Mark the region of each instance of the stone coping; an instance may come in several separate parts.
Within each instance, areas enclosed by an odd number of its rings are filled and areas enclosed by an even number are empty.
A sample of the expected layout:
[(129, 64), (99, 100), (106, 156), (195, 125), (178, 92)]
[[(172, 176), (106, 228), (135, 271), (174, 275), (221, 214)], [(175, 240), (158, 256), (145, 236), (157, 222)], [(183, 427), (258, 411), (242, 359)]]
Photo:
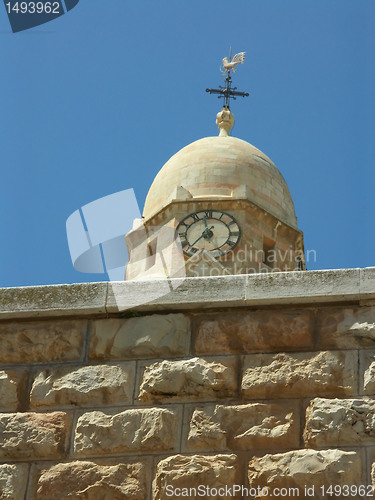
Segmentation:
[[(6, 288), (0, 289), (0, 320), (5, 319), (43, 318), (63, 316), (103, 316), (115, 314), (125, 315), (131, 311), (147, 312), (231, 307), (279, 305), (286, 304), (307, 304), (375, 300), (375, 267), (371, 268), (311, 271), (206, 277), (166, 280), (88, 283)], [(164, 288), (173, 290), (160, 296)]]

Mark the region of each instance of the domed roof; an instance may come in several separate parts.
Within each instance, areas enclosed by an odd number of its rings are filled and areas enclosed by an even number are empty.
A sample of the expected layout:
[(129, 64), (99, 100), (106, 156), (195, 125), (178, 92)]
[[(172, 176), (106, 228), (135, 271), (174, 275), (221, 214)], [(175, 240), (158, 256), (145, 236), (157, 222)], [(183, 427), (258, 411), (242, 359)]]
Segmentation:
[(181, 187), (188, 191), (194, 200), (205, 199), (213, 200), (218, 199), (247, 199), (293, 227), (297, 228), (297, 221), (291, 196), (285, 181), (279, 171), (269, 158), (257, 148), (242, 140), (228, 135), (228, 121), (227, 119), (224, 128), (220, 127), (220, 136), (203, 138), (188, 145), (171, 157), (156, 176), (147, 196), (144, 209), (144, 218), (148, 219), (156, 214), (171, 201), (176, 198), (176, 188)]

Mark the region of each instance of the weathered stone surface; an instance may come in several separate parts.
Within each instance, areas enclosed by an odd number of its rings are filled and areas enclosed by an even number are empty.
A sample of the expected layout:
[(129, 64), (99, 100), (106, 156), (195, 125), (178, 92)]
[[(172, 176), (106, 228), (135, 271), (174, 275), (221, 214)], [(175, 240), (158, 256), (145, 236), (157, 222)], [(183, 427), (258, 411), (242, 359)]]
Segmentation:
[[(364, 448), (362, 448), (366, 455), (366, 460), (367, 466), (365, 466), (364, 473), (365, 482), (370, 485), (373, 484), (375, 487), (375, 481), (374, 483), (375, 475), (375, 469), (373, 472), (373, 468), (375, 465), (375, 446), (367, 446)], [(375, 488), (374, 490), (374, 496), (375, 494)]]
[(69, 436), (71, 419), (66, 413), (60, 412), (52, 413), (16, 413), (0, 414), (0, 459), (14, 458), (14, 459), (56, 458), (64, 456), (67, 448)]
[[(154, 500), (165, 500), (169, 498), (176, 498), (181, 497), (192, 499), (196, 499), (203, 496), (199, 492), (198, 487), (209, 487), (212, 493), (203, 497), (214, 500), (227, 497), (219, 490), (227, 486), (230, 487), (237, 484), (241, 484), (241, 480), (238, 476), (237, 470), (239, 469), (236, 455), (220, 455), (210, 456), (195, 455), (191, 456), (175, 455), (159, 462), (157, 468), (156, 476), (153, 485), (154, 492), (153, 497)], [(242, 498), (239, 494), (230, 497), (237, 499)]]
[(87, 329), (87, 322), (83, 320), (57, 320), (53, 321), (18, 323), (6, 323), (0, 324), (0, 363), (24, 363), (78, 360), (81, 356), (83, 337)]
[[(323, 451), (309, 450), (299, 450), (256, 458), (252, 459), (249, 464), (249, 483), (251, 488), (268, 488), (269, 494), (255, 496), (254, 498), (274, 498), (273, 492), (277, 488), (297, 488), (293, 491), (286, 491), (282, 498), (302, 498), (327, 499), (327, 494), (323, 495), (322, 486), (326, 489), (331, 485), (362, 485), (362, 465), (361, 458), (356, 452), (347, 452), (335, 449)], [(305, 485), (310, 489), (310, 495), (304, 495)], [(281, 491), (277, 490), (280, 496)], [(351, 495), (351, 499), (356, 498)]]
[[(278, 273), (280, 272), (247, 274), (246, 299), (245, 304), (253, 305), (288, 304), (309, 304), (327, 302), (335, 302), (343, 300), (358, 300), (360, 290), (359, 286), (360, 278), (360, 269), (341, 269), (339, 270), (324, 270), (303, 272), (299, 271)], [(364, 289), (362, 297), (364, 299), (368, 293)]]
[(375, 351), (371, 350), (366, 350), (361, 353), (361, 372), (363, 372), (362, 382), (363, 384), (363, 393), (367, 395), (375, 395)]
[(375, 395), (375, 361), (373, 361), (365, 372), (364, 375), (364, 393), (367, 394)]
[(370, 300), (375, 298), (375, 269), (373, 266), (368, 268), (364, 268), (360, 269), (360, 292), (362, 300)]
[(0, 500), (24, 500), (28, 476), (29, 465), (25, 464), (2, 464), (0, 467)]
[(150, 357), (156, 358), (161, 357), (166, 357), (174, 355), (181, 356), (188, 354), (190, 335), (189, 318), (182, 314), (170, 314), (166, 315), (155, 315), (126, 319), (110, 319), (98, 320), (94, 322), (93, 334), (90, 349), (90, 359), (116, 359)]
[(105, 304), (108, 288), (108, 282), (101, 283), (83, 283), (63, 285), (31, 286), (12, 288), (0, 288), (0, 315), (1, 319), (12, 318), (37, 318), (44, 317), (81, 315), (104, 313), (106, 312)]
[[(81, 315), (118, 312), (119, 308), (115, 298), (120, 295), (120, 304), (124, 301), (123, 310), (141, 303), (137, 310), (149, 311), (193, 309), (245, 305), (293, 304), (324, 302), (334, 302), (345, 299), (352, 300), (375, 298), (374, 268), (367, 269), (351, 269), (245, 275), (196, 278), (188, 278), (177, 288), (170, 293), (155, 300), (151, 304), (143, 300), (148, 288), (156, 289), (165, 285), (165, 280), (153, 281), (98, 283), (93, 283), (0, 289), (0, 318), (10, 318), (47, 317), (77, 314)], [(361, 274), (361, 290), (359, 284)]]
[(329, 399), (315, 398), (307, 409), (306, 414), (306, 423), (304, 433), (305, 446), (314, 447), (339, 446), (375, 443), (375, 400), (367, 398), (341, 400), (339, 399)]
[(155, 363), (145, 367), (139, 394), (139, 401), (148, 402), (183, 400), (209, 400), (234, 396), (237, 387), (236, 376), (234, 366), (234, 360), (227, 358), (216, 358), (216, 361), (211, 362), (198, 358), (178, 361), (164, 361)]
[(299, 413), (296, 405), (283, 405), (254, 403), (245, 405), (227, 406), (207, 406), (203, 409), (196, 409), (193, 413), (190, 423), (190, 429), (188, 437), (188, 450), (199, 450), (223, 451), (232, 450), (248, 450), (299, 446)]
[(19, 385), (23, 383), (26, 373), (25, 371), (1, 370), (0, 373), (0, 408), (3, 410), (17, 410), (18, 404), (19, 403), (17, 394)]
[(201, 320), (198, 325), (195, 346), (196, 354), (216, 354), (241, 353), (259, 351), (276, 351), (282, 349), (294, 349), (312, 347), (312, 314), (308, 311), (269, 311), (232, 312), (213, 316)]
[(282, 353), (274, 355), (268, 354), (262, 354), (250, 355), (245, 357), (242, 385), (243, 395), (248, 398), (299, 397), (342, 395), (354, 395), (356, 390), (356, 380), (358, 368), (357, 355), (356, 351), (327, 351), (329, 352), (299, 353), (288, 354)]
[(354, 349), (366, 347), (375, 347), (375, 307), (340, 307), (342, 308), (323, 309), (318, 312), (318, 322), (320, 345), (323, 348), (337, 348)]
[(44, 370), (36, 376), (32, 388), (30, 401), (32, 409), (39, 409), (54, 406), (66, 406), (70, 405), (83, 406), (93, 406), (97, 405), (127, 403), (131, 402), (134, 383), (134, 377), (135, 367), (133, 363), (123, 363), (114, 365), (99, 365), (79, 367), (68, 367)]
[(77, 456), (86, 456), (127, 452), (162, 451), (174, 450), (178, 439), (179, 420), (180, 415), (172, 409), (151, 408), (147, 409), (130, 409), (114, 415), (110, 415), (97, 411), (84, 413), (78, 420), (76, 428), (74, 448)]
[[(201, 278), (172, 278), (169, 285), (167, 280), (156, 280), (113, 282), (108, 284), (108, 295), (106, 303), (107, 312), (111, 313), (136, 307), (138, 311), (183, 310), (207, 309), (214, 307), (224, 307), (235, 306), (244, 301), (245, 291), (246, 275), (232, 275), (230, 276), (212, 276)], [(169, 293), (166, 285), (170, 286), (174, 289)]]
[(100, 465), (87, 461), (77, 461), (70, 463), (62, 463), (41, 471), (37, 486), (37, 490), (34, 500), (63, 500), (67, 499), (104, 500), (146, 500), (147, 496), (146, 476), (143, 463), (107, 465)]
[(371, 472), (371, 481), (374, 488), (375, 488), (375, 461), (372, 465)]

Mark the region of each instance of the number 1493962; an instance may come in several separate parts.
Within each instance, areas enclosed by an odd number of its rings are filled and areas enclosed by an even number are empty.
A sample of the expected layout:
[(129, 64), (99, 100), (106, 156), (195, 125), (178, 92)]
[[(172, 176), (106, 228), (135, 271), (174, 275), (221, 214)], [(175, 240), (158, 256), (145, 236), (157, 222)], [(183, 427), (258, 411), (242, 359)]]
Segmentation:
[(8, 14), (14, 13), (17, 14), (60, 14), (61, 3), (56, 1), (54, 2), (37, 2), (31, 1), (29, 2), (23, 1), (19, 2), (16, 2), (13, 4), (9, 2), (5, 4)]
[(374, 491), (373, 486), (369, 485), (331, 485), (329, 486), (320, 486), (320, 492), (323, 497), (327, 496), (328, 498), (335, 497), (339, 497), (340, 499), (348, 497), (350, 498), (359, 496), (361, 498), (374, 497)]

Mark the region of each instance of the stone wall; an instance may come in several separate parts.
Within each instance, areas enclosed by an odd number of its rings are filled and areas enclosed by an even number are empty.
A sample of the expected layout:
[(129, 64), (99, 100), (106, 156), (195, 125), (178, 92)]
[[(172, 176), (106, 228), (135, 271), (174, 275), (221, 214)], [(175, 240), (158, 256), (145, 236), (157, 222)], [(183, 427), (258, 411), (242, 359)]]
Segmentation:
[[(375, 302), (374, 269), (361, 273), (362, 290), (357, 290), (357, 282), (340, 289), (349, 271), (320, 273), (322, 290), (336, 276), (337, 289), (317, 300), (313, 293), (319, 273), (303, 273), (304, 297), (294, 284), (295, 295), (283, 300), (287, 276), (279, 278), (270, 297), (268, 277), (264, 276), (264, 300), (259, 289), (252, 305), (250, 296), (235, 300), (243, 279), (246, 290), (255, 284), (246, 277), (199, 278), (188, 281), (165, 298), (135, 309), (115, 312), (107, 284), (80, 285), (0, 290), (0, 499), (25, 500), (87, 499), (92, 500), (138, 499), (143, 500), (177, 498), (191, 488), (197, 488), (184, 498), (202, 498), (199, 488), (211, 488), (203, 498), (269, 498), (278, 490), (284, 498), (329, 498), (329, 485), (336, 486), (336, 498), (365, 498), (375, 480)], [(193, 299), (177, 300), (195, 287), (196, 297), (206, 292), (206, 299), (198, 308)], [(104, 307), (97, 299), (106, 286)], [(242, 487), (259, 492), (249, 497)], [(218, 287), (226, 290), (225, 296), (218, 298)], [(346, 486), (353, 488), (346, 496)]]

